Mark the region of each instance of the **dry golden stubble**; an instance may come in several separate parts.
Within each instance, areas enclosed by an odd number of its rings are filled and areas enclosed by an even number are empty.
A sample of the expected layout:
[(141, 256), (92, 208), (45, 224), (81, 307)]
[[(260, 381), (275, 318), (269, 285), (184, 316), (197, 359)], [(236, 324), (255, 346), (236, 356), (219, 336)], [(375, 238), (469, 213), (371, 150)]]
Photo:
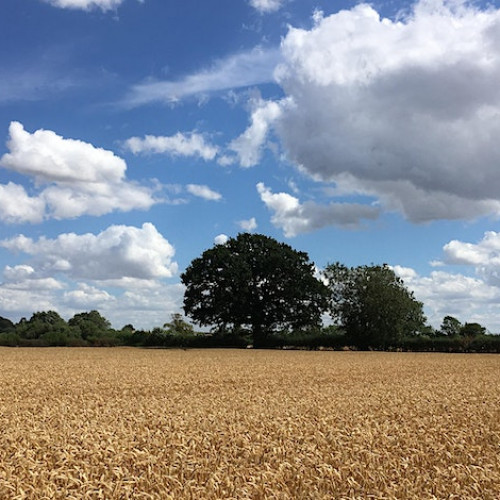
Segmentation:
[(497, 499), (500, 486), (500, 356), (490, 355), (224, 350), (69, 349), (2, 349), (0, 356), (0, 498), (11, 499), (160, 499), (268, 498), (273, 499), (393, 499), (416, 498)]

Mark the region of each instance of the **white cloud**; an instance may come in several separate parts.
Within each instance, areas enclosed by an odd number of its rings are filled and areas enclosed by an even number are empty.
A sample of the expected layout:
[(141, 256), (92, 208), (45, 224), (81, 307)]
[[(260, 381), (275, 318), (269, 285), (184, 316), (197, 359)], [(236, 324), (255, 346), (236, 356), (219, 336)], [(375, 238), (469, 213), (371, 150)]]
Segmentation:
[(0, 192), (5, 195), (0, 199), (0, 220), (7, 222), (39, 222), (46, 218), (64, 219), (85, 215), (102, 215), (116, 210), (127, 211), (135, 209), (149, 209), (155, 202), (150, 189), (126, 180), (126, 162), (111, 152), (82, 141), (64, 138), (49, 130), (38, 130), (32, 134), (26, 131), (19, 122), (11, 122), (9, 129), (10, 137), (7, 143), (10, 152), (3, 155), (0, 159), (0, 166), (32, 178), (38, 191), (35, 196), (29, 196), (23, 187), (15, 184), (0, 185)]
[(217, 162), (220, 165), (224, 167), (227, 167), (234, 164), (236, 162), (236, 158), (232, 156), (227, 155), (223, 155), (218, 157)]
[(454, 239), (447, 244), (443, 248), (446, 264), (472, 266), (477, 274), (489, 284), (497, 286), (500, 286), (500, 233), (490, 231), (485, 233), (483, 239), (477, 244), (462, 242)]
[[(433, 325), (438, 327), (444, 315), (452, 315), (463, 321), (475, 321), (487, 326), (493, 332), (500, 333), (499, 307), (500, 301), (500, 233), (490, 231), (485, 233), (483, 238), (477, 243), (464, 242), (457, 240), (452, 240), (443, 247), (444, 258), (440, 261), (431, 263), (432, 266), (439, 266), (440, 271), (433, 271), (427, 276), (421, 276), (414, 269), (398, 266), (393, 267), (394, 271), (401, 277), (409, 288), (414, 291), (416, 297), (424, 303), (428, 315)], [(469, 266), (476, 276), (468, 276), (464, 274), (450, 272), (445, 268), (451, 266)]]
[(191, 96), (207, 94), (237, 88), (252, 86), (273, 81), (273, 72), (277, 64), (281, 60), (279, 50), (275, 49), (263, 49), (258, 47), (250, 51), (239, 53), (217, 61), (209, 68), (187, 76), (181, 80), (171, 81), (148, 81), (134, 86), (129, 94), (124, 100), (124, 104), (128, 106), (138, 106), (153, 102), (158, 102), (172, 103)]
[(201, 134), (193, 133), (186, 135), (179, 132), (172, 136), (157, 136), (147, 135), (142, 139), (138, 137), (132, 137), (125, 141), (124, 146), (134, 154), (149, 153), (154, 153), (159, 154), (166, 153), (175, 156), (198, 156), (206, 160), (213, 160), (217, 154), (218, 150), (217, 146), (206, 143), (204, 138)]
[(251, 124), (240, 136), (232, 141), (228, 147), (238, 155), (241, 166), (246, 167), (254, 166), (260, 161), (262, 154), (262, 150), (271, 125), (281, 116), (281, 109), (279, 104), (271, 101), (266, 102), (260, 99), (253, 102), (253, 111), (251, 117)]
[(151, 223), (145, 223), (141, 228), (115, 225), (96, 235), (90, 233), (81, 235), (70, 233), (61, 234), (55, 240), (43, 237), (36, 241), (23, 235), (0, 241), (0, 246), (14, 252), (21, 252), (32, 256), (33, 260), (29, 265), (39, 277), (44, 277), (59, 274), (64, 275), (72, 279), (97, 281), (118, 280), (124, 278), (151, 280), (173, 276), (177, 271), (177, 264), (172, 260), (175, 252), (173, 247), (156, 229)]
[(62, 299), (65, 304), (78, 309), (88, 310), (91, 309), (102, 309), (104, 303), (109, 302), (116, 303), (116, 298), (106, 291), (84, 283), (79, 283), (76, 289), (64, 293)]
[(58, 297), (53, 290), (30, 288), (26, 287), (22, 289), (4, 284), (0, 284), (0, 301), (4, 315), (8, 315), (9, 319), (16, 321), (23, 317), (30, 317), (36, 311), (57, 310)]
[(325, 227), (333, 225), (348, 228), (354, 228), (359, 227), (361, 219), (376, 219), (379, 214), (379, 209), (368, 205), (345, 203), (331, 203), (327, 205), (321, 205), (311, 202), (300, 203), (299, 199), (287, 193), (274, 193), (262, 183), (257, 183), (257, 189), (264, 204), (274, 212), (271, 218), (272, 223), (283, 230), (285, 237), (291, 237)]
[(500, 134), (500, 86), (495, 84), (500, 78), (500, 10), (491, 7), (482, 11), (472, 3), (433, 0), (418, 2), (409, 13), (395, 20), (383, 19), (370, 5), (362, 4), (326, 17), (316, 14), (314, 27), (310, 30), (291, 28), (282, 43), (283, 62), (274, 74), (287, 96), (279, 102), (281, 110), (273, 125), (290, 160), (316, 179), (329, 182), (341, 182), (348, 178), (354, 192), (362, 192), (377, 196), (388, 210), (397, 210), (413, 221), (453, 218), (472, 218), (487, 214), (500, 215), (500, 178), (497, 173), (500, 156), (497, 139)]
[(422, 276), (412, 269), (394, 265), (394, 270), (404, 281), (406, 286), (414, 292), (416, 298), (424, 303), (425, 311), (430, 323), (435, 327), (439, 327), (444, 316), (450, 315), (456, 317), (463, 322), (479, 322), (493, 332), (500, 332), (499, 309), (498, 305), (500, 300), (500, 288), (490, 285), (481, 279), (443, 271), (433, 271), (427, 276)]
[(46, 205), (44, 199), (29, 196), (23, 186), (10, 182), (6, 185), (0, 185), (0, 220), (4, 222), (13, 224), (26, 222), (35, 223), (43, 222)]
[(59, 290), (64, 288), (63, 284), (59, 281), (52, 277), (41, 277), (37, 275), (34, 268), (28, 265), (17, 265), (13, 267), (6, 266), (3, 273), (4, 279), (4, 283), (12, 290), (27, 290), (31, 291), (54, 290)]
[(125, 175), (126, 167), (124, 160), (116, 156), (110, 151), (95, 147), (82, 141), (64, 138), (49, 130), (38, 130), (31, 134), (25, 130), (22, 124), (18, 122), (11, 122), (9, 129), (10, 138), (7, 143), (10, 153), (6, 153), (0, 160), (0, 165), (21, 174), (33, 176), (37, 183), (56, 182), (90, 182), (94, 183), (105, 182), (116, 183), (122, 181)]
[(123, 182), (115, 184), (85, 184), (66, 186), (53, 186), (46, 189), (41, 193), (41, 197), (46, 201), (49, 208), (49, 216), (58, 219), (73, 218), (84, 214), (97, 216), (109, 213), (115, 210), (126, 211), (137, 209), (145, 210), (151, 207), (155, 202), (151, 195), (151, 190), (129, 182)]
[(98, 8), (103, 11), (112, 10), (116, 8), (122, 4), (124, 0), (42, 0), (55, 7), (66, 9), (89, 10), (94, 8)]
[(214, 243), (217, 245), (222, 245), (226, 243), (229, 239), (229, 237), (225, 234), (218, 234), (214, 239)]
[(483, 238), (478, 244), (466, 243), (457, 240), (453, 240), (444, 246), (444, 250), (446, 262), (450, 264), (460, 264), (476, 266), (482, 266), (488, 264), (500, 265), (500, 233), (492, 231), (487, 231)]
[(189, 184), (185, 187), (189, 193), (195, 196), (200, 197), (206, 200), (213, 201), (218, 201), (222, 199), (222, 195), (218, 192), (214, 191), (207, 186), (203, 185), (193, 184)]
[(126, 291), (123, 295), (119, 296), (117, 304), (110, 304), (110, 308), (105, 307), (101, 309), (114, 325), (123, 325), (131, 322), (136, 328), (151, 328), (155, 326), (161, 326), (170, 319), (171, 314), (182, 312), (182, 307), (184, 287), (181, 283), (175, 284), (160, 284), (156, 287), (147, 290), (143, 290), (132, 288)]
[(261, 13), (267, 13), (274, 12), (280, 9), (283, 4), (284, 4), (284, 0), (249, 0), (250, 5)]
[(256, 219), (253, 217), (247, 220), (241, 220), (237, 223), (241, 229), (246, 232), (252, 232), (257, 228), (257, 224)]

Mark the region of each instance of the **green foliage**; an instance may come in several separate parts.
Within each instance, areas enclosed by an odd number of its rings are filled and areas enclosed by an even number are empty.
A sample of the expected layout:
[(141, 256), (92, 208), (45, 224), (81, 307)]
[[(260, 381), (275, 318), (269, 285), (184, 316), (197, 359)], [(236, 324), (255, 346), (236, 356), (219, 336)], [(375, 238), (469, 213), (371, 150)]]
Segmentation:
[(444, 317), (440, 328), (440, 332), (444, 335), (449, 336), (454, 336), (459, 335), (462, 328), (461, 322), (457, 318), (448, 315)]
[(211, 325), (217, 332), (236, 331), (247, 328), (251, 331), (254, 345), (259, 347), (270, 333), (285, 328), (301, 328), (320, 324), (321, 314), (327, 307), (327, 289), (314, 275), (314, 265), (310, 263), (307, 253), (295, 251), (290, 246), (263, 235), (243, 233), (221, 245), (218, 245), (204, 252), (201, 257), (193, 260), (181, 277), (182, 282), (186, 287), (184, 298), (184, 312), (200, 325)]
[(185, 321), (180, 313), (175, 313), (171, 315), (171, 321), (164, 324), (164, 328), (166, 329), (169, 334), (182, 335), (187, 335), (194, 334), (194, 329), (192, 325)]
[(473, 337), (466, 337), (458, 335), (452, 336), (443, 335), (435, 337), (417, 337), (403, 338), (398, 345), (401, 350), (410, 351), (433, 352), (468, 352), (491, 353), (500, 353), (500, 335), (481, 335)]
[(6, 318), (0, 316), (0, 333), (6, 333), (15, 331), (15, 327), (14, 323), (10, 320)]
[(396, 345), (403, 337), (408, 336), (418, 335), (425, 331), (425, 317), (423, 313), (423, 304), (415, 299), (412, 292), (408, 291), (403, 282), (387, 265), (379, 266), (362, 266), (349, 268), (339, 263), (328, 265), (324, 273), (331, 291), (331, 313), (333, 320), (345, 330), (348, 343), (363, 349), (370, 347), (375, 348), (385, 348)]
[(0, 346), (7, 346), (12, 347), (19, 346), (21, 342), (21, 340), (18, 334), (17, 335), (14, 331), (12, 332), (4, 332), (0, 333)]
[(474, 322), (470, 323), (466, 322), (462, 327), (460, 330), (459, 334), (463, 337), (476, 337), (480, 336), (485, 335), (486, 331), (486, 328), (479, 324)]
[(96, 310), (93, 310), (89, 312), (83, 312), (75, 315), (68, 321), (68, 325), (78, 331), (80, 336), (85, 340), (96, 340), (102, 337), (109, 336), (111, 328), (110, 322), (106, 319)]
[(450, 337), (462, 337), (468, 339), (476, 337), (486, 335), (486, 328), (476, 322), (467, 322), (463, 325), (457, 318), (450, 316), (444, 316), (440, 329), (441, 334)]
[(71, 332), (67, 323), (56, 311), (47, 311), (45, 312), (37, 312), (33, 314), (29, 321), (21, 320), (16, 327), (16, 332), (21, 338), (28, 339), (39, 339), (47, 334), (71, 336)]
[(265, 340), (265, 347), (269, 348), (302, 349), (317, 349), (321, 348), (338, 349), (344, 348), (347, 344), (344, 332), (334, 326), (330, 326), (323, 328), (317, 328), (304, 330), (286, 331), (276, 332), (269, 336)]

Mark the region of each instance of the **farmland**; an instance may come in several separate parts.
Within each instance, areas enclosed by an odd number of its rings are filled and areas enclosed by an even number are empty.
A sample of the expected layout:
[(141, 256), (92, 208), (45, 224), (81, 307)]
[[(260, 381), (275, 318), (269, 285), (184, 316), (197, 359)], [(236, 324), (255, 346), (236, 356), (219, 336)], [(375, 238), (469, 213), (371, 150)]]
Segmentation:
[(385, 499), (422, 498), (497, 499), (500, 482), (500, 357), (494, 355), (232, 350), (169, 350), (73, 348), (0, 348), (0, 499), (86, 498), (101, 499), (165, 499), (265, 498), (288, 499), (366, 498)]

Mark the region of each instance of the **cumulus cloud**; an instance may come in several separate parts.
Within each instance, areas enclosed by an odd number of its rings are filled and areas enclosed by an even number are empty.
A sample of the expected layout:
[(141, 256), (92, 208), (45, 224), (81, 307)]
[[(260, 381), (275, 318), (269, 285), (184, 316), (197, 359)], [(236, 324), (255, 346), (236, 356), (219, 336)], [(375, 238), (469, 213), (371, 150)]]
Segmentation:
[(222, 195), (218, 192), (214, 191), (207, 186), (203, 185), (193, 184), (189, 184), (185, 187), (189, 193), (195, 196), (211, 201), (218, 201), (222, 199)]
[(260, 161), (262, 154), (262, 150), (266, 140), (270, 126), (281, 116), (281, 108), (279, 103), (269, 101), (267, 102), (260, 99), (253, 102), (253, 110), (251, 116), (251, 123), (247, 129), (237, 138), (232, 141), (228, 147), (237, 154), (241, 167), (249, 167), (254, 166)]
[(444, 246), (443, 251), (444, 251), (445, 263), (455, 265), (462, 265), (474, 267), (476, 273), (489, 284), (500, 287), (500, 233), (490, 231), (485, 233), (483, 239), (477, 244), (453, 240)]
[[(453, 240), (443, 246), (443, 260), (436, 262), (432, 262), (431, 266), (439, 266), (440, 270), (433, 271), (427, 276), (420, 275), (413, 269), (400, 266), (393, 266), (394, 271), (403, 279), (405, 283), (425, 305), (427, 313), (433, 325), (437, 327), (444, 316), (451, 315), (462, 321), (476, 321), (486, 326), (493, 332), (500, 332), (500, 326), (498, 306), (500, 302), (500, 233), (492, 231), (487, 231), (479, 242), (473, 243)], [(471, 276), (462, 273), (452, 272), (448, 269), (453, 266), (460, 266), (461, 270), (467, 272), (467, 266), (473, 275)]]
[(237, 223), (241, 229), (246, 232), (253, 232), (257, 228), (257, 224), (256, 219), (253, 217), (247, 220), (241, 220)]
[[(310, 30), (290, 28), (280, 47), (284, 61), (274, 73), (286, 96), (277, 103), (281, 110), (271, 117), (263, 117), (259, 128), (264, 136), (271, 125), (278, 135), (288, 158), (316, 180), (340, 183), (348, 179), (353, 191), (375, 195), (388, 210), (397, 210), (413, 221), (454, 218), (472, 218), (487, 214), (500, 214), (500, 178), (497, 173), (500, 156), (497, 139), (500, 133), (500, 86), (495, 84), (500, 78), (500, 10), (492, 7), (482, 10), (475, 4), (451, 0), (422, 1), (396, 19), (382, 18), (371, 5), (362, 4), (326, 17), (316, 13), (314, 26)], [(255, 157), (240, 155), (247, 164), (255, 162)], [(262, 135), (256, 143), (263, 144)]]
[(12, 267), (7, 265), (4, 270), (3, 274), (4, 280), (4, 284), (7, 284), (8, 288), (12, 290), (28, 290), (32, 291), (53, 290), (59, 290), (64, 288), (63, 284), (59, 281), (52, 277), (42, 277), (37, 274), (34, 268), (28, 265), (17, 265)]
[(229, 239), (229, 237), (225, 234), (218, 234), (214, 239), (214, 243), (218, 245), (220, 244), (221, 245), (225, 244)]
[(10, 136), (6, 146), (11, 150), (0, 158), (0, 166), (32, 178), (38, 191), (35, 196), (29, 196), (23, 187), (15, 184), (0, 185), (0, 192), (4, 195), (0, 199), (0, 220), (7, 222), (39, 222), (45, 218), (54, 218), (59, 219), (76, 217), (82, 215), (102, 215), (116, 210), (127, 211), (135, 209), (149, 209), (155, 202), (150, 189), (125, 180), (126, 162), (111, 152), (78, 140), (64, 138), (49, 130), (38, 130), (33, 133), (27, 132), (19, 122), (11, 122), (9, 129)]
[(155, 102), (172, 103), (191, 96), (208, 94), (238, 88), (261, 84), (273, 81), (273, 72), (277, 64), (281, 60), (279, 49), (265, 49), (258, 47), (250, 51), (239, 53), (217, 61), (210, 68), (188, 75), (182, 79), (174, 81), (148, 81), (135, 85), (122, 103), (132, 107)]
[(280, 9), (283, 4), (284, 4), (284, 0), (250, 0), (250, 5), (255, 9), (261, 13), (267, 13), (274, 12)]
[(57, 310), (58, 299), (53, 290), (32, 288), (25, 287), (21, 289), (10, 284), (0, 283), (0, 301), (4, 314), (8, 314), (10, 319), (17, 321), (22, 317), (30, 317), (35, 306), (37, 310)]
[(147, 135), (143, 138), (136, 137), (132, 137), (126, 140), (124, 144), (126, 148), (135, 154), (144, 154), (152, 153), (161, 154), (165, 153), (174, 156), (197, 156), (207, 160), (213, 160), (217, 154), (218, 150), (216, 146), (206, 143), (204, 138), (201, 134), (193, 133), (187, 135), (179, 132), (172, 136), (157, 136)]
[(131, 323), (137, 328), (151, 328), (155, 326), (160, 326), (170, 319), (171, 314), (181, 312), (184, 292), (184, 287), (181, 283), (171, 284), (160, 283), (156, 287), (143, 290), (135, 288), (131, 288), (120, 296), (117, 304), (111, 304), (109, 309), (105, 306), (102, 310), (105, 315), (113, 324), (122, 326), (127, 323)]
[(299, 199), (287, 193), (274, 193), (262, 183), (257, 183), (257, 189), (263, 202), (273, 213), (271, 220), (274, 225), (282, 229), (286, 237), (293, 237), (297, 235), (332, 225), (348, 228), (358, 228), (362, 219), (376, 219), (379, 215), (379, 209), (369, 205), (350, 203), (331, 203), (327, 205), (322, 205), (312, 202), (300, 203)]
[(110, 151), (95, 147), (82, 141), (64, 138), (49, 130), (38, 130), (31, 134), (25, 130), (22, 124), (18, 122), (11, 122), (9, 129), (10, 139), (6, 142), (10, 152), (2, 156), (0, 164), (4, 167), (25, 175), (33, 176), (39, 184), (47, 182), (110, 182), (114, 183), (119, 182), (124, 178), (126, 167), (124, 160), (116, 156)]
[(116, 303), (116, 298), (106, 291), (84, 283), (79, 283), (76, 289), (65, 292), (62, 297), (63, 303), (79, 309), (87, 310), (100, 308), (102, 311), (102, 306), (107, 302)]
[(100, 281), (118, 280), (128, 278), (151, 280), (173, 276), (177, 271), (177, 263), (172, 260), (175, 252), (173, 247), (157, 230), (151, 223), (145, 223), (141, 228), (119, 225), (111, 226), (97, 235), (91, 233), (79, 235), (72, 233), (61, 234), (56, 239), (41, 238), (36, 241), (23, 235), (0, 241), (0, 246), (12, 252), (26, 253), (34, 258), (29, 265), (39, 277), (43, 277), (60, 274), (72, 279)]
[(393, 266), (395, 273), (403, 279), (407, 287), (414, 292), (416, 298), (424, 303), (425, 311), (430, 323), (435, 327), (439, 327), (444, 317), (448, 315), (456, 317), (461, 321), (476, 322), (485, 325), (493, 332), (500, 332), (500, 321), (498, 321), (498, 304), (500, 300), (500, 288), (492, 285), (477, 277), (466, 276), (462, 274), (443, 271), (433, 271), (427, 276), (420, 275), (413, 269), (400, 266)]
[(7, 223), (21, 223), (25, 222), (36, 223), (42, 222), (46, 207), (46, 203), (42, 198), (32, 197), (29, 196), (23, 186), (10, 182), (6, 185), (0, 185), (0, 220)]
[(124, 0), (42, 0), (55, 7), (66, 9), (85, 10), (90, 10), (94, 8), (98, 8), (104, 11), (112, 10), (116, 8), (122, 4)]

